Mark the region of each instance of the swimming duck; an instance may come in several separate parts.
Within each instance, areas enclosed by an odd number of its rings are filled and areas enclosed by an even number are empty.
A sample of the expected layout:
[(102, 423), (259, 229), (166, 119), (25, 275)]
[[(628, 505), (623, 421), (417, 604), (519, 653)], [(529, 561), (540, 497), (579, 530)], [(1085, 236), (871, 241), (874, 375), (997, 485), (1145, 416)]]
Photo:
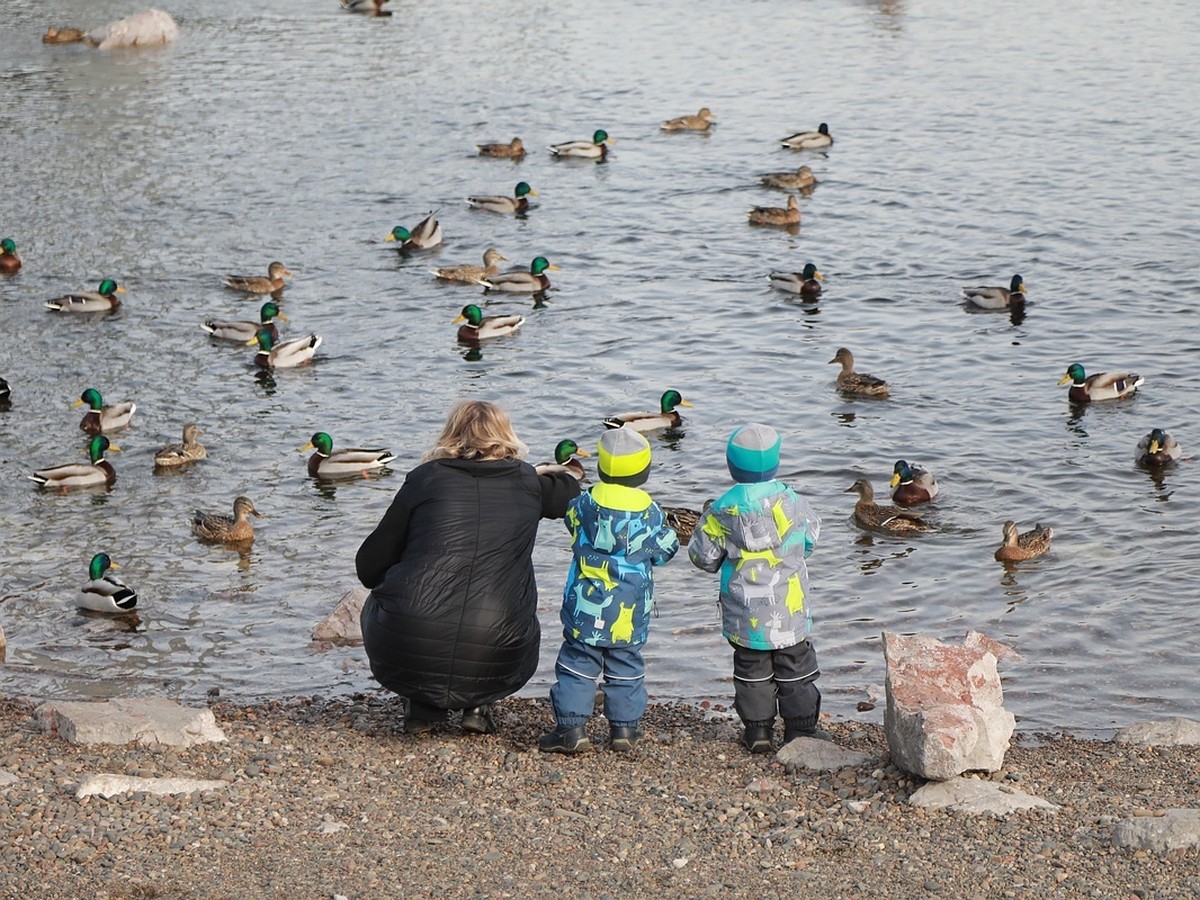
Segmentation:
[(94, 555), (89, 564), (89, 581), (81, 587), (76, 601), (79, 607), (99, 612), (114, 613), (126, 613), (132, 611), (136, 606), (138, 598), (136, 592), (109, 571), (121, 568), (105, 553), (99, 553)]
[(348, 477), (367, 476), (370, 471), (381, 469), (396, 458), (394, 453), (386, 449), (340, 448), (334, 451), (332, 437), (326, 432), (316, 432), (306, 444), (297, 449), (299, 453), (312, 449), (316, 450), (308, 460), (307, 467), (308, 474), (312, 477), (324, 479), (332, 479)]
[(155, 466), (163, 468), (180, 466), (206, 458), (206, 449), (196, 438), (204, 433), (194, 422), (183, 425), (182, 438), (182, 443), (171, 443), (162, 448), (155, 454), (154, 461)]
[(385, 241), (398, 241), (401, 245), (398, 249), (402, 252), (432, 248), (443, 242), (443, 234), (441, 226), (436, 217), (436, 211), (432, 211), (410, 231), (402, 226), (397, 226), (386, 236)]
[(844, 347), (837, 350), (834, 358), (830, 360), (828, 364), (839, 363), (843, 367), (836, 378), (837, 388), (842, 392), (848, 394), (886, 398), (890, 395), (887, 383), (883, 380), (868, 374), (854, 372), (854, 358), (850, 351)]
[(285, 276), (293, 275), (282, 262), (274, 261), (269, 264), (267, 276), (233, 275), (226, 276), (223, 280), (223, 284), (229, 288), (249, 293), (269, 294), (281, 290), (285, 287)]
[(89, 405), (89, 410), (80, 422), (80, 429), (89, 434), (97, 434), (127, 427), (136, 409), (136, 404), (128, 402), (104, 405), (100, 392), (93, 388), (89, 388), (82, 392), (78, 400), (72, 402), (72, 408), (77, 408), (85, 404)]
[(1029, 559), (1044, 555), (1050, 547), (1053, 534), (1052, 528), (1038, 524), (1035, 529), (1019, 534), (1014, 520), (1007, 520), (1003, 526), (1003, 544), (994, 552), (994, 558), (999, 561), (1017, 561)]
[(263, 328), (269, 331), (273, 342), (279, 342), (279, 329), (273, 320), (277, 318), (286, 322), (287, 318), (280, 310), (275, 301), (269, 300), (260, 307), (260, 321), (211, 321), (202, 323), (200, 327), (215, 338), (243, 343), (255, 341), (258, 329)]
[(529, 293), (544, 291), (550, 287), (550, 278), (543, 273), (549, 270), (559, 271), (560, 267), (550, 263), (545, 257), (539, 256), (533, 259), (528, 271), (518, 269), (481, 279), (480, 283), (489, 289), (506, 292)]
[(869, 480), (860, 477), (846, 492), (854, 492), (859, 495), (853, 514), (854, 521), (859, 527), (869, 530), (896, 533), (924, 532), (933, 530), (932, 526), (925, 522), (918, 516), (895, 506), (882, 506), (875, 503), (873, 488)]
[(963, 297), (971, 304), (982, 309), (1004, 309), (1025, 303), (1026, 297), (1025, 287), (1021, 275), (1017, 274), (1012, 277), (1009, 288), (994, 286), (963, 287), (962, 291)]
[(807, 299), (814, 299), (818, 297), (822, 290), (821, 282), (824, 278), (813, 263), (807, 263), (802, 272), (784, 272), (780, 271), (772, 272), (768, 275), (771, 286), (790, 293), (797, 294)]
[(68, 294), (45, 302), (45, 308), (62, 312), (85, 312), (116, 311), (120, 305), (120, 299), (115, 295), (126, 293), (126, 290), (111, 279), (105, 279), (100, 283), (96, 292), (80, 292)]
[(933, 475), (921, 467), (911, 466), (906, 460), (899, 460), (895, 463), (890, 485), (894, 489), (892, 496), (893, 501), (904, 506), (909, 506), (930, 501), (938, 495), (939, 487)]
[(483, 156), (520, 159), (525, 155), (525, 151), (522, 140), (518, 137), (514, 137), (510, 143), (484, 143), (476, 145), (478, 155)]
[(761, 176), (760, 183), (768, 187), (786, 190), (806, 190), (814, 186), (817, 182), (810, 167), (802, 164), (795, 172), (783, 172), (771, 173)]
[(482, 284), (484, 278), (501, 274), (497, 262), (508, 260), (494, 248), (487, 248), (483, 255), (484, 265), (462, 264), (438, 268), (429, 270), (437, 277), (444, 280), (476, 284)]
[(8, 382), (4, 378), (0, 378), (0, 404), (6, 405), (10, 403), (11, 399), (11, 388)]
[(690, 540), (701, 515), (699, 511), (684, 507), (664, 506), (662, 508), (667, 525), (675, 531), (681, 545), (686, 545)]
[(1139, 464), (1149, 467), (1159, 467), (1175, 462), (1182, 457), (1182, 448), (1175, 438), (1160, 428), (1154, 428), (1138, 442), (1136, 459)]
[(45, 43), (85, 43), (103, 50), (138, 47), (169, 43), (178, 37), (179, 27), (168, 13), (157, 9), (146, 9), (88, 32), (72, 27), (50, 27), (41, 40)]
[(748, 211), (749, 223), (757, 225), (797, 225), (800, 221), (800, 213), (796, 197), (793, 195), (789, 195), (786, 208), (757, 206)]
[(1065, 375), (1058, 381), (1059, 385), (1072, 382), (1068, 395), (1069, 400), (1076, 403), (1124, 398), (1135, 394), (1137, 387), (1144, 383), (1144, 378), (1137, 373), (1120, 373), (1102, 372), (1087, 376), (1082, 365), (1076, 363), (1069, 366)]
[(605, 419), (602, 423), (609, 428), (629, 427), (638, 431), (649, 431), (661, 428), (676, 428), (680, 426), (682, 418), (676, 406), (692, 407), (691, 403), (683, 399), (678, 391), (671, 389), (663, 393), (660, 400), (660, 412), (635, 412), (619, 414)]
[(15, 242), (12, 238), (4, 238), (0, 243), (0, 274), (14, 274), (21, 268), (22, 262), (16, 251), (17, 250)]
[(470, 207), (500, 213), (525, 213), (529, 207), (529, 198), (538, 196), (537, 192), (533, 190), (527, 182), (521, 181), (515, 187), (513, 197), (497, 195), (469, 196), (466, 201)]
[(556, 157), (570, 157), (596, 159), (602, 160), (606, 158), (609, 146), (615, 143), (615, 139), (611, 138), (605, 130), (599, 129), (594, 132), (591, 141), (582, 140), (567, 142), (549, 146), (550, 152)]
[(471, 303), (463, 308), (459, 316), (454, 320), (454, 324), (465, 323), (460, 325), (457, 334), (459, 341), (474, 342), (486, 339), (507, 335), (516, 331), (525, 320), (523, 316), (517, 315), (492, 316), (484, 317), (479, 306)]
[(827, 123), (821, 123), (816, 131), (803, 131), (789, 136), (781, 140), (781, 144), (784, 148), (800, 150), (820, 149), (831, 145), (833, 141)]
[(681, 131), (708, 131), (715, 119), (708, 107), (703, 107), (694, 115), (687, 115), (673, 118), (663, 122), (661, 126), (662, 130), (670, 132)]
[(255, 337), (245, 343), (252, 345), (256, 343), (259, 348), (255, 358), (255, 365), (262, 369), (292, 368), (310, 362), (323, 341), (322, 337), (314, 333), (301, 338), (290, 340), (275, 344), (268, 329), (260, 327)]
[(348, 11), (376, 17), (388, 17), (392, 15), (391, 10), (384, 10), (383, 7), (389, 0), (341, 0), (341, 4), (342, 8)]
[(91, 438), (88, 445), (90, 463), (70, 463), (38, 470), (28, 477), (41, 485), (65, 490), (70, 488), (103, 485), (111, 486), (116, 480), (116, 474), (113, 466), (104, 459), (105, 451), (119, 452), (119, 448), (103, 435), (96, 435)]
[(535, 469), (539, 475), (557, 472), (566, 472), (583, 482), (586, 478), (586, 471), (583, 465), (575, 456), (589, 457), (590, 453), (578, 447), (575, 441), (569, 439), (565, 439), (558, 442), (555, 448), (553, 463), (546, 462), (535, 465)]
[(244, 496), (239, 496), (233, 502), (233, 516), (212, 513), (196, 510), (192, 520), (193, 531), (201, 540), (213, 542), (234, 543), (248, 543), (254, 541), (254, 529), (248, 518), (251, 514), (257, 518), (262, 518), (262, 514), (257, 511), (252, 500)]

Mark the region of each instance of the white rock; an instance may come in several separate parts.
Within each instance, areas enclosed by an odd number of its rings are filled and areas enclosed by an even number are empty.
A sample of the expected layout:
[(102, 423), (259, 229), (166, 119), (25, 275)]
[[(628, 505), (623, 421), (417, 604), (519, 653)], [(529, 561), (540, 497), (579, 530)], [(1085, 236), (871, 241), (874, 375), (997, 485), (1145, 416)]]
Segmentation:
[(1163, 816), (1136, 817), (1124, 819), (1116, 824), (1114, 831), (1114, 843), (1119, 847), (1138, 848), (1160, 853), (1180, 849), (1192, 849), (1200, 847), (1200, 809), (1191, 808), (1167, 809)]
[(43, 731), (55, 733), (72, 744), (162, 744), (180, 748), (208, 742), (223, 742), (227, 738), (217, 725), (212, 710), (190, 708), (167, 699), (147, 699), (116, 699), (105, 701), (55, 701), (44, 703), (35, 709), (34, 715)]
[(1200, 744), (1200, 722), (1187, 718), (1178, 717), (1160, 722), (1149, 721), (1136, 723), (1121, 730), (1114, 736), (1114, 741), (1118, 743), (1151, 746), (1165, 745), (1171, 746)]
[(351, 589), (344, 594), (333, 611), (313, 629), (312, 635), (313, 641), (324, 642), (339, 645), (361, 645), (363, 641), (360, 622), (362, 610), (369, 591), (359, 585)]
[(677, 869), (681, 869), (687, 866), (688, 862), (689, 862), (688, 858), (676, 858), (672, 860), (672, 865)]
[(0, 787), (6, 787), (17, 782), (20, 778), (18, 776), (10, 772), (4, 770), (0, 770)]
[(862, 766), (869, 762), (873, 758), (864, 753), (840, 747), (831, 741), (808, 737), (798, 737), (785, 744), (776, 754), (776, 758), (789, 772), (801, 769), (816, 771), (835, 771), (842, 768)]
[(969, 778), (955, 777), (947, 780), (927, 783), (911, 795), (909, 802), (913, 806), (931, 808), (947, 808), (956, 812), (1002, 816), (1014, 810), (1031, 809), (1046, 809), (1057, 811), (1060, 807), (1045, 800), (1025, 793), (1016, 789), (993, 782)]
[(75, 793), (76, 799), (94, 795), (98, 795), (106, 799), (119, 794), (138, 791), (156, 794), (177, 794), (220, 789), (228, 786), (228, 782), (217, 780), (203, 780), (184, 778), (147, 778), (105, 773), (86, 776), (80, 783)]

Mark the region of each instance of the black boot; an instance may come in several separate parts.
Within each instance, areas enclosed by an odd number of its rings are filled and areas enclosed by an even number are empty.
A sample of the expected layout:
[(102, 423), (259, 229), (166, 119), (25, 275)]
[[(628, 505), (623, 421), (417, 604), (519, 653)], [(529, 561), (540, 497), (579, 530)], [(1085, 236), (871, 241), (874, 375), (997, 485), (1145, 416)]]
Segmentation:
[(579, 725), (573, 727), (552, 731), (539, 738), (538, 747), (539, 751), (569, 754), (575, 754), (589, 750), (591, 746), (584, 725)]
[(610, 726), (610, 749), (619, 752), (632, 751), (644, 736), (644, 732), (637, 726)]
[(476, 734), (493, 734), (497, 732), (498, 728), (491, 712), (489, 705), (485, 704), (464, 711), (462, 721), (462, 727), (465, 732)]
[(742, 738), (742, 745), (753, 754), (771, 753), (774, 749), (772, 741), (773, 731), (773, 723), (759, 724), (748, 723), (745, 727)]

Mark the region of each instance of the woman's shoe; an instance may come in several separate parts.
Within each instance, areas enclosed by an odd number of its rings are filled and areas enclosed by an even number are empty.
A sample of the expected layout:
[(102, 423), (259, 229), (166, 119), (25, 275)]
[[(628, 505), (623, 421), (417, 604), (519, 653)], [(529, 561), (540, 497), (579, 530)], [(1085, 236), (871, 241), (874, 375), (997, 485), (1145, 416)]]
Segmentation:
[(551, 732), (539, 738), (538, 749), (543, 752), (551, 752), (569, 754), (575, 754), (589, 750), (591, 746), (583, 725), (573, 727)]
[(492, 715), (489, 705), (485, 704), (464, 711), (462, 721), (462, 727), (465, 732), (476, 734), (493, 734), (498, 731), (498, 727)]

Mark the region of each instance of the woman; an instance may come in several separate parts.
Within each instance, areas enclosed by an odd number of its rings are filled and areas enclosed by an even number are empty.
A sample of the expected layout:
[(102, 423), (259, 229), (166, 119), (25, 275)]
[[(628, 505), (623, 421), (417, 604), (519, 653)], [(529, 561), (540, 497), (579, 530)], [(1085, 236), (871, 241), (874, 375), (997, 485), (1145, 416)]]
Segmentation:
[(569, 472), (540, 475), (522, 458), (528, 448), (516, 437), (506, 411), (486, 401), (463, 401), (451, 411), (436, 445), (409, 474), (383, 518), (359, 549), (356, 562), (358, 578), (371, 591), (360, 617), (365, 647), (374, 676), (384, 686), (407, 699), (405, 730), (409, 733), (429, 730), (452, 710), (464, 709), (463, 729), (472, 733), (492, 733), (497, 729), (488, 705), (519, 690), (535, 672), (541, 646), (532, 550), (540, 518), (563, 518), (569, 501), (579, 494), (579, 483)]

